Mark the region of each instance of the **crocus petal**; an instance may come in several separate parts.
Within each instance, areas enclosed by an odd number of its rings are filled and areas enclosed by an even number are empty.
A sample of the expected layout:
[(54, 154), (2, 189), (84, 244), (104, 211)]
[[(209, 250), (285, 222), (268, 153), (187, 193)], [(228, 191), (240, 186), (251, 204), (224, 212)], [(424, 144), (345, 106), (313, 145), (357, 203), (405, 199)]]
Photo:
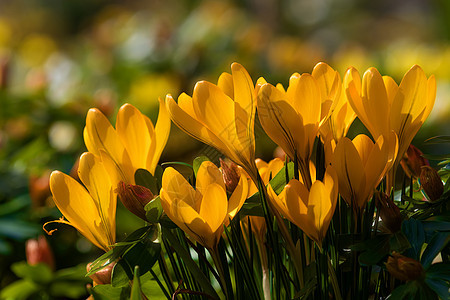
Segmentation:
[(189, 113), (183, 110), (173, 99), (170, 95), (166, 95), (166, 106), (169, 113), (173, 122), (185, 132), (195, 138), (207, 144), (216, 148), (223, 153), (227, 154), (230, 152), (227, 146), (210, 130), (201, 122), (192, 117)]
[(100, 156), (100, 151), (102, 150), (108, 154), (122, 171), (123, 174), (133, 174), (133, 176), (128, 176), (126, 183), (127, 182), (134, 183), (134, 171), (130, 158), (119, 136), (106, 117), (97, 109), (90, 109), (87, 115), (86, 122), (86, 126), (84, 130), (84, 137), (86, 146), (89, 152), (93, 153), (95, 155)]
[(227, 215), (227, 219), (225, 220), (225, 224), (228, 225), (228, 218), (233, 219), (244, 203), (247, 197), (248, 193), (248, 183), (244, 175), (241, 175), (241, 177), (238, 184), (230, 197), (228, 201)]
[(214, 184), (219, 184), (225, 192), (225, 184), (223, 178), (223, 176), (218, 167), (209, 161), (204, 161), (200, 166), (197, 173), (196, 184), (196, 189), (203, 194), (205, 192), (209, 185)]
[(101, 220), (93, 200), (85, 188), (84, 188), (75, 180), (71, 177), (59, 171), (54, 171), (50, 177), (50, 187), (55, 204), (61, 212), (67, 219), (70, 225), (74, 227), (84, 236), (95, 245), (103, 250), (108, 251), (110, 246), (107, 237), (102, 232)]
[(200, 208), (201, 196), (197, 190), (196, 192), (193, 188), (181, 174), (173, 168), (169, 166), (164, 172), (162, 179), (162, 186), (167, 196), (167, 202), (177, 199), (186, 203), (198, 212)]
[(232, 75), (226, 72), (223, 72), (219, 77), (217, 85), (226, 95), (232, 99), (234, 98), (234, 94), (233, 79)]
[(130, 104), (124, 104), (119, 110), (117, 115), (116, 126), (117, 133), (126, 149), (132, 161), (132, 165), (135, 170), (142, 168), (146, 168), (147, 155), (149, 151), (152, 140), (151, 139), (154, 135), (153, 126), (148, 128), (146, 120), (140, 111)]
[(106, 170), (101, 162), (99, 157), (94, 156), (92, 153), (87, 152), (81, 155), (79, 164), (78, 173), (80, 179), (88, 190), (96, 207), (96, 211), (100, 219), (100, 223), (102, 227), (102, 232), (106, 237), (108, 244), (106, 245), (112, 245), (115, 241), (116, 236), (115, 231), (116, 198), (113, 192), (113, 188), (110, 180), (107, 174)]
[(213, 183), (209, 185), (204, 193), (199, 213), (200, 215), (212, 232), (216, 232), (223, 224), (227, 215), (227, 210), (228, 202), (225, 190), (218, 184)]
[[(160, 97), (159, 100), (159, 110), (158, 117), (155, 128), (154, 137), (151, 141), (152, 145), (149, 151), (147, 159), (147, 168), (153, 175), (160, 158), (163, 150), (167, 142), (170, 132), (171, 125), (171, 121), (164, 102)], [(147, 125), (150, 122), (148, 118)]]

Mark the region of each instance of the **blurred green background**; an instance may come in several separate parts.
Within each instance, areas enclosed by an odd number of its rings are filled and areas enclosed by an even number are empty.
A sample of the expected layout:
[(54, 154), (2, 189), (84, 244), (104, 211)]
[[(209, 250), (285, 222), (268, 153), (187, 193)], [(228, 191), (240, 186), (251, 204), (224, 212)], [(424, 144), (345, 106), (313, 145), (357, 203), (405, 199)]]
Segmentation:
[[(170, 93), (175, 97), (183, 91), (191, 95), (196, 81), (205, 79), (215, 83), (221, 72), (229, 72), (231, 63), (235, 61), (244, 64), (255, 82), (261, 75), (270, 82), (286, 84), (292, 72), (311, 72), (316, 63), (324, 60), (343, 75), (348, 66), (355, 66), (363, 74), (367, 67), (373, 66), (400, 82), (403, 75), (413, 64), (419, 64), (428, 75), (435, 74), (437, 81), (437, 97), (435, 107), (413, 143), (424, 152), (430, 154), (450, 153), (450, 149), (427, 145), (422, 141), (436, 135), (450, 135), (450, 2), (443, 0), (358, 1), (354, 0), (267, 0), (221, 1), (156, 0), (150, 1), (17, 0), (0, 2), (0, 290), (18, 280), (18, 273), (11, 270), (11, 264), (25, 260), (25, 240), (43, 234), (42, 223), (62, 216), (52, 204), (47, 185), (50, 171), (56, 169), (69, 173), (80, 154), (85, 151), (82, 136), (86, 113), (90, 107), (99, 107), (114, 123), (117, 110), (124, 102), (131, 103), (156, 121), (158, 98)], [(72, 228), (62, 225), (56, 233), (48, 239), (56, 260), (56, 269), (69, 268), (95, 259), (100, 253)], [(173, 126), (170, 139), (160, 161), (189, 161), (208, 149)], [(126, 234), (143, 225), (133, 214), (118, 209), (118, 241)], [(259, 156), (269, 160), (275, 146), (257, 131)], [(358, 122), (353, 126), (357, 129), (362, 126)]]

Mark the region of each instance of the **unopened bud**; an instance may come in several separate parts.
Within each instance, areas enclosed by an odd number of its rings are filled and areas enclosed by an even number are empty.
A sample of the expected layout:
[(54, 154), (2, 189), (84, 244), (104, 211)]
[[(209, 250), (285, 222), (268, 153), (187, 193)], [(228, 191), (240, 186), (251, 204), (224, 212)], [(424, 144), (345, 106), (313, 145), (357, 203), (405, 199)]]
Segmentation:
[(422, 166), (420, 176), (420, 182), (423, 189), (431, 202), (438, 200), (442, 196), (444, 189), (444, 187), (440, 177), (436, 170), (429, 166)]
[(35, 265), (41, 263), (48, 265), (53, 271), (55, 268), (55, 263), (53, 254), (49, 245), (45, 237), (43, 236), (39, 236), (38, 239), (28, 239), (25, 246), (26, 250), (26, 255), (28, 265)]
[[(112, 271), (116, 263), (117, 262), (113, 262), (111, 263), (95, 273), (88, 276), (93, 280), (93, 282), (94, 286), (104, 284), (110, 284), (111, 282), (111, 277)], [(88, 273), (91, 269), (91, 263), (88, 263), (86, 269)]]
[(29, 192), (33, 207), (37, 208), (45, 206), (46, 201), (51, 194), (49, 185), (49, 181), (50, 171), (45, 171), (42, 175), (38, 176), (34, 175), (30, 175), (29, 182)]
[(391, 275), (400, 280), (405, 281), (410, 281), (422, 278), (424, 275), (424, 270), (420, 262), (411, 258), (407, 257), (393, 251), (392, 256), (390, 256), (385, 264), (388, 271)]
[(377, 192), (375, 196), (377, 209), (379, 210), (381, 218), (386, 229), (388, 229), (391, 233), (395, 233), (401, 230), (402, 216), (400, 210), (389, 196), (381, 192)]
[(400, 162), (401, 165), (404, 171), (407, 175), (409, 177), (417, 178), (420, 176), (421, 172), (421, 167), (424, 166), (428, 166), (430, 165), (428, 160), (427, 159), (423, 157), (423, 153), (416, 147), (414, 145), (410, 144), (403, 158)]
[(229, 160), (224, 160), (220, 159), (220, 163), (222, 170), (223, 177), (227, 191), (231, 193), (234, 191), (239, 182), (240, 178), (240, 172), (237, 165), (233, 162)]
[(150, 189), (139, 185), (133, 185), (125, 183), (121, 181), (118, 186), (116, 191), (118, 194), (121, 201), (126, 208), (131, 212), (137, 216), (147, 222), (146, 215), (145, 207), (154, 197), (154, 196)]

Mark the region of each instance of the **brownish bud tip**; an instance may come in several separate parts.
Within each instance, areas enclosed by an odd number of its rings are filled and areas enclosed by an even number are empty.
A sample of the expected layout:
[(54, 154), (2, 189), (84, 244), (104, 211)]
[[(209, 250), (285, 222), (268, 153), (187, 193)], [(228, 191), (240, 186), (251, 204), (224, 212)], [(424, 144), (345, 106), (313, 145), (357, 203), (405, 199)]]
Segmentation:
[(223, 177), (227, 191), (231, 193), (234, 191), (239, 182), (240, 178), (240, 171), (235, 163), (229, 160), (224, 160), (220, 159), (220, 163), (222, 170)]
[(423, 277), (425, 273), (423, 268), (420, 262), (411, 258), (401, 255), (393, 251), (392, 256), (390, 256), (385, 264), (388, 271), (391, 275), (400, 280), (405, 281), (409, 281), (419, 279)]
[(390, 232), (393, 233), (400, 231), (401, 227), (402, 220), (402, 216), (399, 209), (388, 195), (380, 192), (377, 192), (375, 196), (376, 204), (378, 211), (379, 209), (381, 219), (382, 219), (384, 227)]
[(428, 166), (430, 165), (428, 160), (427, 159), (423, 157), (423, 153), (416, 147), (414, 145), (410, 144), (404, 156), (400, 162), (401, 165), (405, 173), (410, 177), (417, 178), (420, 176), (421, 172), (421, 167), (424, 166)]
[(26, 250), (26, 255), (28, 265), (35, 265), (41, 263), (47, 264), (53, 271), (55, 268), (55, 263), (53, 254), (51, 249), (45, 237), (43, 236), (39, 236), (38, 239), (28, 239), (25, 246)]
[(128, 184), (121, 181), (118, 186), (116, 190), (123, 205), (131, 212), (137, 216), (147, 222), (146, 216), (146, 212), (144, 208), (154, 197), (154, 196), (150, 189), (142, 186)]
[[(100, 284), (110, 284), (111, 282), (111, 277), (112, 271), (116, 263), (115, 261), (114, 261), (102, 269), (95, 273), (88, 276), (93, 280), (93, 285), (95, 286)], [(88, 273), (91, 269), (91, 263), (88, 263), (86, 267)]]
[(431, 202), (438, 200), (442, 195), (444, 190), (444, 186), (439, 175), (436, 170), (429, 166), (422, 166), (420, 176), (420, 182), (423, 189)]

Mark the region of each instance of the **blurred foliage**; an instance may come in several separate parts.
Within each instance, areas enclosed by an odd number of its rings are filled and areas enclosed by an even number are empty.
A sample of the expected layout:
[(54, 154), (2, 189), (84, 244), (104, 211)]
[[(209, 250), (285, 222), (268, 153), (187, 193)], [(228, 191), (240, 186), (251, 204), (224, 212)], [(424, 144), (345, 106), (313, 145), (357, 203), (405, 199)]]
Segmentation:
[[(257, 76), (263, 76), (269, 81), (286, 83), (292, 72), (309, 72), (319, 60), (334, 65), (341, 74), (352, 64), (362, 73), (368, 66), (376, 66), (384, 74), (388, 73), (398, 80), (412, 64), (419, 64), (428, 75), (435, 74), (438, 81), (437, 99), (434, 110), (413, 143), (427, 154), (449, 153), (447, 146), (426, 145), (422, 142), (431, 135), (450, 135), (450, 20), (450, 6), (446, 0), (422, 0), (406, 1), (306, 0), (186, 1), (164, 0), (146, 1), (19, 0), (0, 2), (0, 275), (0, 289), (21, 277), (10, 265), (25, 259), (24, 242), (42, 233), (40, 226), (47, 220), (58, 218), (60, 214), (53, 206), (48, 187), (49, 170), (58, 169), (67, 173), (73, 168), (76, 159), (85, 149), (81, 138), (85, 115), (90, 107), (97, 107), (111, 118), (121, 103), (132, 103), (154, 120), (157, 113), (158, 98), (170, 93), (176, 96), (183, 91), (191, 94), (195, 82), (202, 79), (213, 80), (235, 60), (244, 65), (256, 81)], [(71, 228), (62, 228), (50, 239), (58, 269), (70, 267), (98, 256), (94, 249)], [(208, 149), (174, 127), (161, 161), (188, 161)], [(142, 225), (127, 211), (119, 207), (118, 234), (126, 235)], [(266, 159), (272, 156), (273, 144), (261, 137), (256, 155)], [(69, 263), (65, 257), (74, 257)], [(355, 121), (354, 127), (362, 126)], [(183, 142), (184, 148), (176, 147)]]

